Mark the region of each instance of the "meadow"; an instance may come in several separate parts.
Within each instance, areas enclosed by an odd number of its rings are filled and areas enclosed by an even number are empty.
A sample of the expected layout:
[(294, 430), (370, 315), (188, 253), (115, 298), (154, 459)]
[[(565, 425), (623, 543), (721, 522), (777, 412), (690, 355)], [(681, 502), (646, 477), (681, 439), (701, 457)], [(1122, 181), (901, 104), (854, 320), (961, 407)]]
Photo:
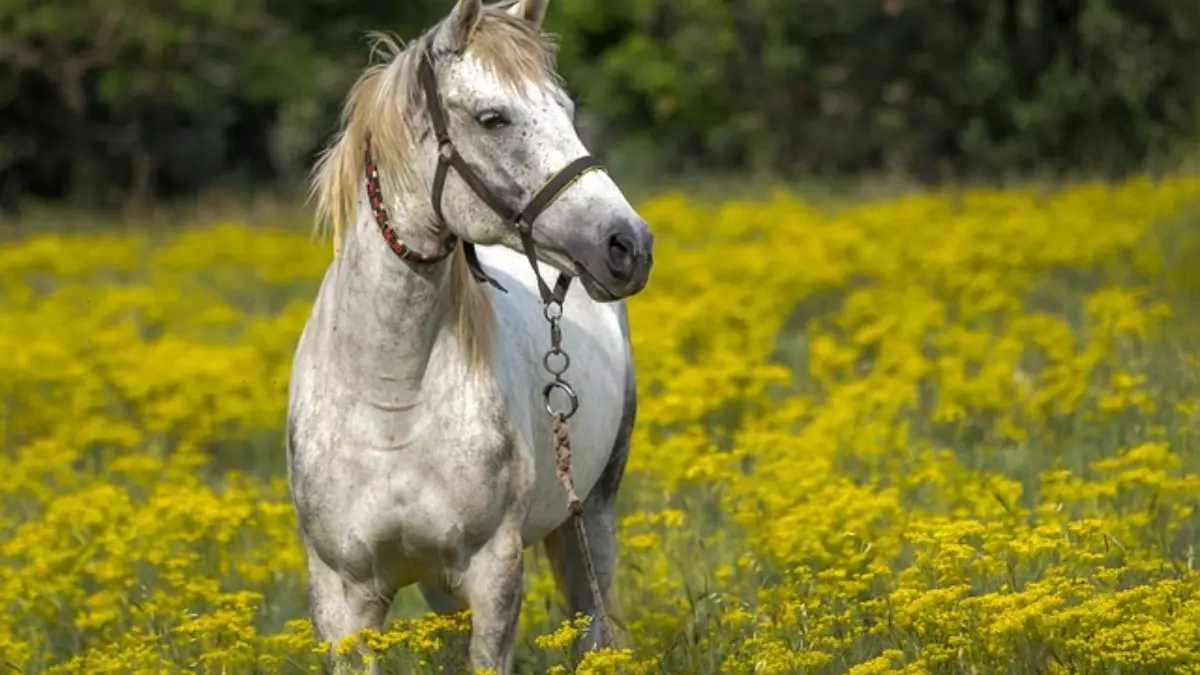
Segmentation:
[[(792, 194), (718, 203), (678, 192), (644, 200), (639, 209), (656, 230), (656, 267), (649, 288), (630, 303), (642, 407), (621, 501), (620, 556), (612, 606), (622, 626), (622, 648), (578, 658), (572, 647), (580, 625), (565, 613), (542, 553), (530, 549), (516, 668), (524, 673), (856, 673), (911, 672), (1200, 673), (1200, 177), (1176, 177), (1054, 187), (948, 190), (819, 207)], [(280, 225), (229, 221), (194, 227), (32, 233), (2, 242), (0, 261), (0, 668), (20, 672), (320, 672), (322, 653), (306, 617), (304, 566), (285, 480), (282, 433), (291, 355), (330, 251), (299, 221)], [(462, 616), (427, 616), (416, 592), (404, 591), (385, 632), (360, 635), (387, 672), (461, 672), (466, 624)]]

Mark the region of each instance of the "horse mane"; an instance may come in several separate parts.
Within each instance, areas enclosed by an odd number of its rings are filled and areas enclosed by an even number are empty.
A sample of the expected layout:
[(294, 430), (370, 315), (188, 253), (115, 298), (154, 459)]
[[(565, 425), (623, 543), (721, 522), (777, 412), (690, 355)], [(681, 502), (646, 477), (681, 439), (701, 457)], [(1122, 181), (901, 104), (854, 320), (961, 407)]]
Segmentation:
[[(422, 53), (434, 38), (440, 26), (435, 26), (408, 46), (392, 35), (372, 33), (371, 63), (350, 90), (341, 114), (341, 129), (317, 160), (312, 176), (310, 194), (316, 204), (316, 232), (320, 235), (332, 234), (335, 257), (340, 250), (347, 228), (354, 225), (362, 189), (366, 139), (369, 135), (384, 195), (416, 194), (428, 189), (422, 182), (412, 159), (426, 121), (423, 97), (417, 74)], [(501, 8), (486, 7), (466, 48), (515, 92), (523, 92), (527, 82), (557, 82), (554, 43), (526, 20), (511, 16)], [(485, 362), (494, 321), (489, 295), (471, 277), (461, 246), (457, 247), (451, 261), (451, 301), (460, 341), (474, 363)], [(421, 225), (435, 231), (439, 224), (430, 221)]]

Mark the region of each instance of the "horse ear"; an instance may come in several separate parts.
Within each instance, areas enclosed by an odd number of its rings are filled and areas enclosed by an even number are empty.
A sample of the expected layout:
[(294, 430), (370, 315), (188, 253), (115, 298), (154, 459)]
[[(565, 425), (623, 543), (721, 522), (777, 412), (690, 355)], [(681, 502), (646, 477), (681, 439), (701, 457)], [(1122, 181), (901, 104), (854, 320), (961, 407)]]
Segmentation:
[(531, 22), (536, 26), (540, 28), (545, 18), (549, 3), (549, 0), (518, 0), (508, 10), (511, 15), (521, 18)]
[(482, 0), (459, 0), (444, 23), (437, 37), (438, 48), (456, 52), (462, 52), (480, 22), (482, 11)]

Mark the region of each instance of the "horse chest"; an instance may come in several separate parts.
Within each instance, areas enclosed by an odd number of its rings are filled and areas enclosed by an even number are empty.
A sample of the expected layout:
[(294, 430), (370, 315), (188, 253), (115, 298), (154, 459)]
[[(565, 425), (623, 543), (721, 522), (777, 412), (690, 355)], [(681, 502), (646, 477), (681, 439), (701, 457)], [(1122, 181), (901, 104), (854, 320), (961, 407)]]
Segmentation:
[[(350, 406), (340, 430), (331, 437), (326, 452), (299, 458), (294, 469), (295, 489), (305, 527), (314, 544), (352, 568), (377, 569), (384, 559), (404, 568), (406, 562), (436, 562), (440, 565), (460, 559), (490, 537), (511, 510), (527, 503), (533, 480), (533, 467), (514, 440), (514, 435), (497, 422), (494, 397), (467, 390), (457, 392), (454, 405), (432, 406), (415, 422), (407, 415), (363, 410), (361, 405)], [(437, 392), (431, 392), (431, 404), (441, 398)]]

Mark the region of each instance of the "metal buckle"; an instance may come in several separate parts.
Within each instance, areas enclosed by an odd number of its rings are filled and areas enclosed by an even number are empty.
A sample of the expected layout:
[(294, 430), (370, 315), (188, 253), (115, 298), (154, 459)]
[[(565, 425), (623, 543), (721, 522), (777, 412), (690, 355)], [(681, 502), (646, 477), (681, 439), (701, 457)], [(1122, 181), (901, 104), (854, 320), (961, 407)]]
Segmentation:
[[(569, 420), (577, 411), (579, 406), (579, 399), (576, 393), (573, 389), (567, 382), (560, 380), (556, 380), (547, 384), (543, 390), (543, 395), (545, 403), (545, 409), (550, 416), (565, 420)], [(567, 396), (570, 406), (566, 412), (555, 409), (551, 396), (556, 390)]]

